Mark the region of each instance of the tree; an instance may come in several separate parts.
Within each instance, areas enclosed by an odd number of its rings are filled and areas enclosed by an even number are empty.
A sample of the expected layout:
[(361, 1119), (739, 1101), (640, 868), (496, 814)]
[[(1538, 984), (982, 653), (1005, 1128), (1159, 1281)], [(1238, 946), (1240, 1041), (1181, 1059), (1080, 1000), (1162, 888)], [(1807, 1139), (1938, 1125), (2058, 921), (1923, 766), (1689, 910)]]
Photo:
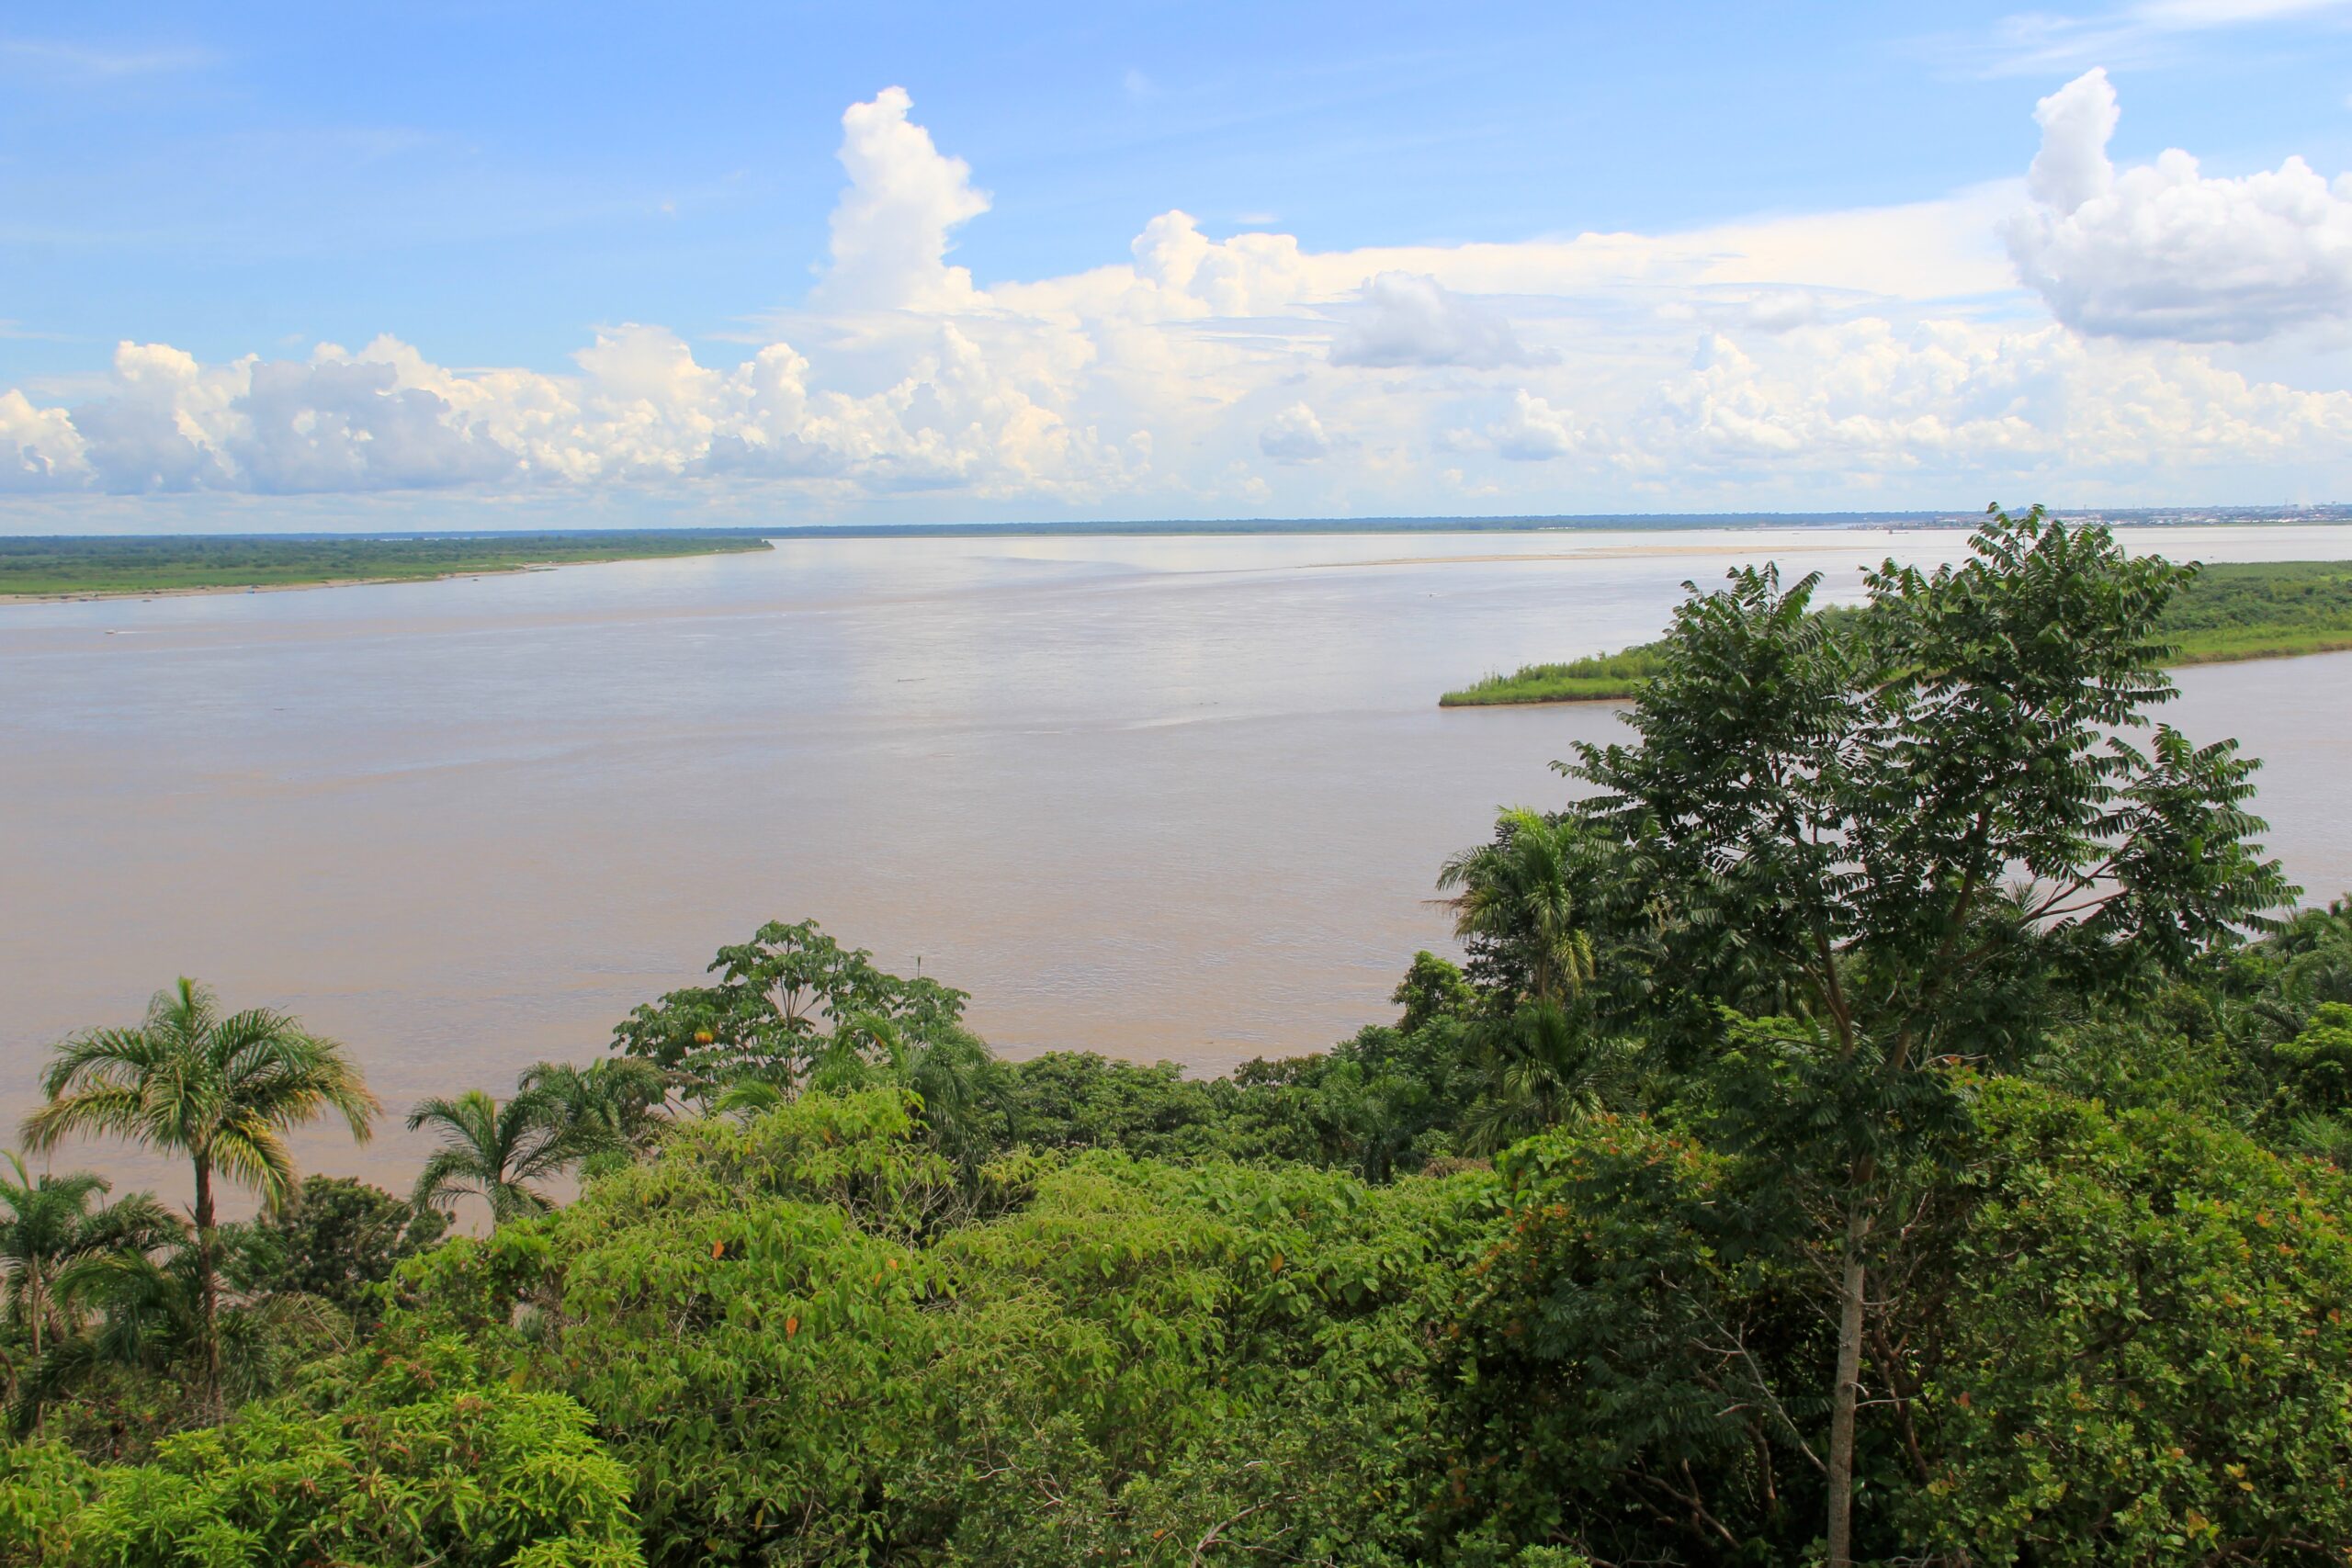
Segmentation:
[(1931, 1467), (1897, 1502), (1904, 1542), (1928, 1560), (2086, 1568), (2106, 1563), (2233, 1562), (2310, 1568), (2341, 1562), (2352, 1531), (2352, 1497), (2344, 1487), (2352, 1438), (2341, 1414), (2352, 1401), (2352, 1188), (2336, 1173), (2272, 1156), (2241, 1134), (2163, 1106), (2120, 1113), (2015, 1079), (1993, 1079), (1975, 1089), (1969, 1180), (1982, 1195), (1939, 1260), (1948, 1291), (1936, 1333), (1909, 1336), (1922, 1347), (1919, 1440)]
[(287, 1562), (439, 1563), (451, 1568), (641, 1568), (626, 1469), (603, 1450), (581, 1407), (558, 1394), (468, 1382), (447, 1374), (396, 1404), (384, 1390), (362, 1389), (333, 1410), (314, 1412), (278, 1402), (251, 1407), (231, 1425), (168, 1437), (147, 1465), (88, 1465), (57, 1445), (24, 1445), (0, 1456), (0, 1561), (133, 1565), (202, 1562), (220, 1568), (259, 1568)]
[(1446, 904), (1455, 916), (1457, 935), (1473, 942), (1490, 965), (1515, 982), (1529, 1000), (1556, 1004), (1564, 1001), (1593, 976), (1593, 944), (1582, 924), (1574, 871), (1584, 835), (1582, 825), (1571, 818), (1550, 818), (1521, 807), (1502, 812), (1495, 840), (1451, 858), (1440, 872), (1440, 889), (1460, 889)]
[(482, 1383), (560, 1392), (580, 1402), (632, 1474), (647, 1560), (657, 1564), (933, 1562), (1004, 1568), (1040, 1562), (1336, 1562), (1396, 1568), (1429, 1527), (1411, 1465), (1435, 1450), (1430, 1389), (1421, 1378), (1437, 1317), (1417, 1292), (1462, 1279), (1468, 1258), (1445, 1238), (1464, 1207), (1436, 1182), (1372, 1190), (1335, 1172), (1209, 1164), (1181, 1169), (1102, 1151), (1013, 1162), (1022, 1201), (976, 1215), (900, 1091), (816, 1091), (782, 1101), (747, 1125), (724, 1117), (682, 1121), (650, 1156), (596, 1182), (571, 1206), (438, 1247), (406, 1271), (383, 1345), (387, 1367), (422, 1359), (459, 1333), (479, 1351)]
[(2330, 1002), (2318, 1005), (2301, 1032), (2273, 1047), (2273, 1055), (2280, 1071), (2282, 1098), (2298, 1110), (2336, 1114), (2352, 1108), (2352, 1004)]
[(762, 1077), (797, 1093), (821, 1065), (848, 1056), (876, 1060), (957, 1031), (966, 994), (925, 978), (904, 979), (878, 968), (866, 950), (843, 948), (811, 922), (769, 922), (747, 942), (720, 949), (709, 968), (720, 977), (717, 985), (676, 990), (636, 1010), (615, 1032), (614, 1049), (671, 1073), (690, 1098), (707, 1103), (737, 1079)]
[(339, 1043), (308, 1032), (290, 1016), (264, 1008), (223, 1015), (215, 993), (183, 976), (173, 988), (156, 993), (141, 1025), (87, 1031), (58, 1045), (41, 1083), (47, 1102), (26, 1118), (23, 1132), (28, 1147), (47, 1151), (74, 1134), (106, 1134), (189, 1158), (194, 1179), (195, 1261), (200, 1282), (205, 1390), (215, 1416), (220, 1414), (215, 1176), (243, 1184), (271, 1203), (291, 1192), (296, 1174), (283, 1134), (330, 1111), (343, 1115), (356, 1141), (366, 1142), (379, 1105)]
[[(1861, 1457), (1873, 1504), (1858, 1554), (1892, 1563), (2095, 1568), (2099, 1564), (2339, 1564), (2352, 1532), (2352, 1497), (2340, 1483), (2352, 1459), (2352, 1250), (2346, 1179), (2165, 1104), (2123, 1112), (2012, 1075), (1962, 1075), (1960, 1145), (1903, 1224), (1927, 1235), (1904, 1279), (1874, 1274), (1871, 1343), (1892, 1397), (1873, 1400), (1883, 1427)], [(1644, 1118), (1601, 1118), (1545, 1132), (1498, 1157), (1505, 1213), (1464, 1287), (1460, 1314), (1431, 1337), (1455, 1362), (1434, 1372), (1449, 1392), (1440, 1444), (1470, 1493), (1463, 1509), (1505, 1540), (1561, 1540), (1603, 1562), (1817, 1563), (1827, 1467), (1816, 1427), (1826, 1400), (1815, 1369), (1833, 1352), (1835, 1322), (1804, 1302), (1819, 1260), (1758, 1242), (1778, 1225), (1775, 1161), (1721, 1149)]]
[(59, 1298), (59, 1281), (88, 1260), (116, 1252), (141, 1253), (178, 1236), (182, 1226), (147, 1193), (133, 1193), (111, 1204), (93, 1203), (110, 1190), (109, 1183), (95, 1173), (31, 1177), (18, 1155), (6, 1155), (15, 1179), (0, 1179), (0, 1263), (6, 1265), (6, 1297), (9, 1317), (25, 1329), (34, 1362), (74, 1326)]
[(1493, 1154), (1530, 1134), (1624, 1100), (1635, 1076), (1633, 1049), (1623, 1041), (1597, 1038), (1555, 1002), (1532, 1001), (1522, 1005), (1505, 1019), (1482, 1021), (1473, 1032), (1485, 1077), (1482, 1095), (1464, 1113), (1464, 1145), (1473, 1153)]
[(1854, 1427), (1867, 1314), (1866, 1269), (1894, 1174), (1918, 1155), (1921, 1137), (1954, 1121), (1943, 1083), (1948, 1060), (1996, 1058), (2021, 1042), (1996, 1005), (2022, 968), (2058, 968), (2090, 988), (2182, 966), (2202, 945), (2224, 946), (2293, 891), (2248, 838), (2262, 826), (2245, 810), (2254, 765), (2227, 742), (2199, 748), (2146, 716), (2172, 695), (2155, 622), (2187, 570), (2127, 554), (2103, 527), (2068, 528), (2037, 509), (2019, 518), (1993, 510), (1963, 565), (1927, 574), (1889, 563), (1867, 575), (1868, 610), (1827, 622), (1810, 607), (1817, 576), (1783, 589), (1775, 568), (1740, 570), (1714, 594), (1690, 590), (1630, 719), (1639, 744), (1583, 748), (1566, 772), (1598, 789), (1567, 816), (1646, 869), (1671, 908), (1663, 942), (1673, 983), (1716, 1003), (1793, 1013), (1818, 1048), (1781, 1035), (1780, 1069), (1752, 1078), (1792, 1103), (1747, 1106), (1753, 1147), (1766, 1150), (1797, 1128), (1832, 1197), (1838, 1334), (1828, 1449), (1827, 1552), (1835, 1568), (1850, 1562)]
[(630, 1056), (594, 1062), (585, 1066), (566, 1063), (540, 1062), (526, 1069), (518, 1081), (518, 1092), (540, 1096), (550, 1107), (565, 1135), (586, 1154), (636, 1154), (649, 1146), (661, 1122), (668, 1087), (662, 1071), (650, 1063)]
[(377, 1314), (372, 1289), (389, 1278), (397, 1263), (437, 1241), (447, 1225), (446, 1216), (433, 1209), (419, 1210), (389, 1191), (353, 1179), (312, 1175), (290, 1196), (262, 1217), (255, 1228), (269, 1255), (254, 1283), (271, 1293), (300, 1292), (332, 1303), (363, 1328), (371, 1325)]
[(221, 1405), (265, 1396), (281, 1384), (295, 1368), (322, 1353), (349, 1348), (349, 1320), (322, 1298), (298, 1292), (254, 1292), (241, 1283), (252, 1274), (247, 1255), (262, 1241), (254, 1226), (232, 1224), (219, 1227), (214, 1251), (205, 1255), (192, 1241), (176, 1237), (157, 1255), (119, 1248), (85, 1258), (57, 1277), (55, 1295), (74, 1333), (52, 1343), (19, 1385), (14, 1416), (20, 1428), (108, 1369), (162, 1379), (193, 1363), (202, 1412), (217, 1419)]
[(482, 1090), (469, 1090), (454, 1099), (436, 1097), (419, 1102), (406, 1121), (411, 1131), (431, 1124), (440, 1132), (443, 1146), (427, 1159), (414, 1184), (411, 1203), (417, 1210), (448, 1212), (465, 1196), (479, 1196), (487, 1202), (493, 1224), (547, 1211), (552, 1203), (533, 1183), (555, 1177), (592, 1149), (581, 1133), (567, 1126), (561, 1103), (546, 1093), (527, 1090), (502, 1102)]
[(1460, 1017), (1468, 1014), (1476, 1005), (1477, 994), (1455, 964), (1424, 950), (1418, 952), (1389, 999), (1405, 1010), (1396, 1027), (1400, 1031), (1411, 1034), (1440, 1017)]

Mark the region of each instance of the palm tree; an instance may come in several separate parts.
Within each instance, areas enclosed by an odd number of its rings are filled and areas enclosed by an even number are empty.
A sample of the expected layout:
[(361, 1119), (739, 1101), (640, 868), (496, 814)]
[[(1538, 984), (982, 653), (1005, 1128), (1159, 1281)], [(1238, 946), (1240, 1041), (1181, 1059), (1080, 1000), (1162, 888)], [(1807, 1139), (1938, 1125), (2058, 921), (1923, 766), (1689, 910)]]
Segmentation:
[(92, 1207), (94, 1200), (110, 1191), (110, 1184), (95, 1173), (31, 1177), (20, 1156), (12, 1151), (4, 1154), (15, 1179), (0, 1178), (0, 1263), (6, 1265), (6, 1301), (8, 1314), (28, 1328), (31, 1353), (38, 1359), (50, 1341), (72, 1327), (55, 1297), (58, 1278), (85, 1259), (117, 1251), (141, 1254), (182, 1235), (182, 1225), (148, 1193), (133, 1193), (112, 1204)]
[(1470, 1152), (1488, 1156), (1532, 1134), (1597, 1112), (1629, 1099), (1635, 1076), (1634, 1049), (1624, 1041), (1593, 1037), (1566, 1009), (1550, 1002), (1529, 1002), (1506, 1019), (1482, 1021), (1477, 1032), (1486, 1091), (1464, 1116), (1465, 1143)]
[(518, 1091), (541, 1097), (551, 1104), (567, 1135), (580, 1146), (581, 1153), (639, 1152), (652, 1140), (669, 1089), (662, 1069), (639, 1058), (618, 1057), (594, 1062), (585, 1067), (567, 1063), (540, 1062), (524, 1071), (518, 1082)]
[(273, 1204), (292, 1190), (297, 1175), (283, 1134), (331, 1111), (342, 1114), (356, 1141), (367, 1141), (379, 1103), (339, 1043), (307, 1032), (290, 1016), (264, 1008), (223, 1015), (214, 992), (184, 976), (152, 999), (145, 1020), (136, 1027), (88, 1030), (58, 1045), (41, 1083), (48, 1102), (27, 1117), (22, 1131), (28, 1147), (45, 1152), (74, 1134), (107, 1134), (190, 1159), (194, 1179), (195, 1255), (206, 1395), (216, 1417), (221, 1413), (214, 1176), (244, 1185)]
[(548, 1211), (552, 1202), (530, 1183), (555, 1176), (594, 1147), (582, 1134), (567, 1125), (562, 1104), (549, 1093), (526, 1089), (503, 1103), (482, 1090), (469, 1090), (454, 1099), (436, 1097), (418, 1102), (406, 1122), (412, 1131), (431, 1123), (440, 1130), (444, 1146), (427, 1160), (417, 1179), (411, 1201), (414, 1208), (449, 1211), (464, 1196), (478, 1195), (487, 1201), (494, 1224)]
[(225, 1387), (241, 1402), (271, 1393), (290, 1368), (321, 1348), (349, 1348), (350, 1322), (324, 1299), (292, 1291), (243, 1295), (209, 1325), (205, 1317), (207, 1269), (185, 1236), (157, 1258), (138, 1250), (116, 1249), (85, 1257), (55, 1277), (55, 1295), (65, 1317), (77, 1330), (51, 1345), (19, 1382), (12, 1414), (18, 1431), (38, 1424), (45, 1407), (102, 1368), (125, 1367), (163, 1374), (207, 1345), (214, 1348)]
[(1579, 926), (1572, 880), (1581, 844), (1581, 829), (1570, 820), (1554, 821), (1523, 807), (1502, 812), (1494, 840), (1454, 855), (1442, 869), (1438, 886), (1460, 891), (1444, 904), (1455, 914), (1457, 937), (1485, 940), (1524, 964), (1529, 997), (1539, 1002), (1562, 1003), (1592, 976), (1593, 954), (1589, 934)]

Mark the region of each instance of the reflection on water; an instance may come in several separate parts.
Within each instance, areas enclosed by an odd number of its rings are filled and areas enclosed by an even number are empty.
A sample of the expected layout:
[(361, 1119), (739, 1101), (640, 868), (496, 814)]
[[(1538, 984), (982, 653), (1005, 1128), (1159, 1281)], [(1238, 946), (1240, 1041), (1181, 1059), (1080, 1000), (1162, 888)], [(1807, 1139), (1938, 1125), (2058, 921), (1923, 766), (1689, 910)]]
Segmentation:
[[(431, 584), (0, 608), (0, 793), (7, 942), (0, 945), (0, 1115), (21, 1115), (42, 1046), (79, 1024), (131, 1020), (150, 990), (183, 971), (216, 983), (232, 1002), (272, 1001), (353, 1044), (389, 1105), (476, 1084), (503, 1089), (530, 1060), (596, 1053), (614, 1021), (766, 919), (812, 917), (883, 960), (970, 989), (976, 1025), (1003, 1049), (1085, 1048), (1220, 1068), (1254, 1055), (1313, 1050), (1389, 1011), (1385, 996), (1414, 948), (1444, 944), (1430, 884), (1442, 857), (1483, 834), (1496, 805), (1560, 798), (1548, 761), (1617, 727), (1609, 706), (1439, 712), (1436, 694), (1487, 671), (1623, 646), (1660, 629), (1682, 583), (1768, 555), (1852, 598), (1864, 561), (1951, 559), (1962, 535), (1785, 530), (1657, 534), (787, 541), (773, 554), (599, 566)], [(2261, 798), (2290, 870), (2316, 894), (2352, 886), (2352, 830), (2334, 796), (2352, 772), (2352, 654), (2187, 671), (2172, 716), (2198, 738), (2234, 732), (2268, 761)], [(2134, 541), (2186, 559), (2330, 558), (2352, 555), (2338, 529), (2163, 530)], [(402, 1180), (418, 1147), (391, 1128), (368, 1151), (306, 1138), (307, 1163)], [(110, 1151), (107, 1166), (142, 1182), (163, 1173)]]

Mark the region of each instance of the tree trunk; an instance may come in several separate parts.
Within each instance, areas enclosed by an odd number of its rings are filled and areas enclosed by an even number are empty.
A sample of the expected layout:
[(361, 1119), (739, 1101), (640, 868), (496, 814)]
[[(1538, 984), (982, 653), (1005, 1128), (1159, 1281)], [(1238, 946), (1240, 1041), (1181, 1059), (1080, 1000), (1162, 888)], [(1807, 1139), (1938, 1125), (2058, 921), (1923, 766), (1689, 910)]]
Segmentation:
[(205, 1404), (215, 1423), (223, 1418), (220, 1354), (217, 1329), (217, 1278), (215, 1265), (215, 1213), (209, 1161), (199, 1156), (195, 1163), (195, 1198), (194, 1212), (199, 1285), (200, 1328)]
[[(29, 1280), (28, 1295), (31, 1320), (31, 1348), (34, 1365), (37, 1369), (43, 1353), (45, 1320), (50, 1311), (45, 1285), (38, 1258), (28, 1261), (25, 1266)], [(37, 1400), (34, 1404), (33, 1427), (36, 1438), (45, 1434), (45, 1404)], [(10, 1378), (10, 1395), (13, 1404), (18, 1381), (12, 1372)]]
[(1842, 1264), (1839, 1319), (1827, 1472), (1827, 1568), (1850, 1568), (1853, 1467), (1860, 1361), (1864, 1331), (1865, 1291), (1863, 1245), (1870, 1229), (1870, 1216), (1860, 1190), (1868, 1180), (1868, 1172), (1858, 1170), (1850, 1200)]

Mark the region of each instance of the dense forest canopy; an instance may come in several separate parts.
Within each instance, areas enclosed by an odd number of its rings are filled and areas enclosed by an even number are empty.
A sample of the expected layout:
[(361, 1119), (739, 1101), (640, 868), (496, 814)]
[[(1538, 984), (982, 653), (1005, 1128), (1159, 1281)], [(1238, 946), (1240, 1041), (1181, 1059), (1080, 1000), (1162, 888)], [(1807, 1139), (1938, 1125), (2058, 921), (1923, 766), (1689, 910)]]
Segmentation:
[[(28, 1140), (98, 1128), (166, 1151), (266, 1200), (252, 1224), (193, 1223), (85, 1174), (0, 1180), (9, 1443), (0, 1449), (0, 1562), (67, 1564), (1310, 1563), (1462, 1565), (2342, 1563), (2352, 1548), (2352, 903), (2306, 908), (2258, 847), (2248, 758), (2165, 728), (2160, 622), (2183, 574), (2039, 514), (1991, 517), (1962, 568), (1873, 573), (1869, 615), (1828, 616), (1767, 567), (1685, 603), (1619, 743), (1568, 759), (1572, 801), (1514, 812), (1439, 871), (1466, 958), (1417, 954), (1395, 991), (1398, 1015), (1312, 1057), (1257, 1062), (1217, 1080), (1081, 1054), (1003, 1061), (967, 1028), (960, 991), (890, 975), (811, 924), (771, 924), (618, 1025), (608, 1056), (412, 1108), (444, 1143), (407, 1195), (291, 1171), (278, 1133), (321, 1113), (364, 1132), (376, 1112), (350, 1054), (274, 1012), (232, 1013), (192, 983), (164, 993), (145, 1021), (62, 1043)], [(447, 1235), (456, 1207), (492, 1224)]]

